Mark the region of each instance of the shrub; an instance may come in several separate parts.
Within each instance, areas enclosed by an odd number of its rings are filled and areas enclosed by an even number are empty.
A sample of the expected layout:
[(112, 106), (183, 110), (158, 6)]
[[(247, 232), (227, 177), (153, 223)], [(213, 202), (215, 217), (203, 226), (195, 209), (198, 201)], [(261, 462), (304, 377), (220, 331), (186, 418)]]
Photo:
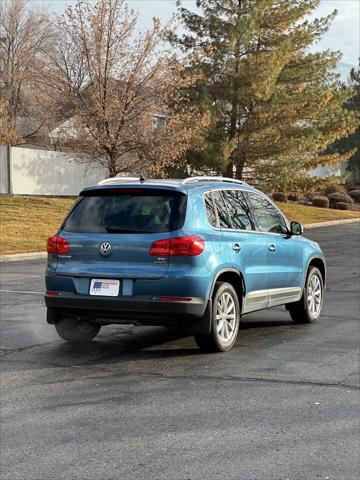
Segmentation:
[(323, 193), (318, 191), (314, 192), (309, 195), (308, 194), (308, 199), (311, 201), (314, 197), (323, 196)]
[(324, 196), (315, 196), (312, 198), (312, 202), (313, 206), (323, 208), (329, 208), (330, 202), (328, 198)]
[(337, 193), (329, 195), (328, 194), (328, 198), (330, 202), (330, 207), (332, 208), (336, 208), (336, 205), (338, 202), (350, 204), (353, 203), (353, 199), (348, 195), (346, 194)]
[(287, 202), (288, 198), (286, 194), (282, 192), (275, 192), (277, 193), (273, 193), (272, 197), (274, 201), (283, 202)]
[(298, 201), (299, 198), (297, 194), (292, 193), (288, 195), (288, 200), (291, 201)]
[(322, 183), (321, 187), (323, 195), (328, 195), (338, 193), (338, 192), (343, 190), (345, 185), (345, 177), (332, 175), (332, 176), (323, 178), (321, 183)]
[(353, 190), (349, 192), (349, 195), (355, 202), (360, 203), (360, 189), (356, 189), (358, 190)]
[(341, 210), (351, 210), (351, 205), (349, 203), (343, 202), (337, 202), (336, 205), (336, 209)]

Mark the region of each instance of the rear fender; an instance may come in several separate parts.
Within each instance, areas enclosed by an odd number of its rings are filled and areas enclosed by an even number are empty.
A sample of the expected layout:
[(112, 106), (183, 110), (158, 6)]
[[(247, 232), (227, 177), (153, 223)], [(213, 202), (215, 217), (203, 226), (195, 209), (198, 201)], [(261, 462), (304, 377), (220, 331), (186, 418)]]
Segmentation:
[(220, 276), (229, 273), (237, 275), (239, 278), (239, 283), (238, 287), (241, 287), (237, 289), (235, 285), (234, 287), (238, 294), (240, 303), (241, 303), (246, 293), (246, 289), (245, 282), (243, 276), (239, 270), (232, 268), (225, 268), (216, 273), (216, 274), (213, 279), (210, 290), (209, 295), (210, 298), (212, 298), (214, 291), (216, 283), (219, 280)]
[(208, 304), (205, 313), (201, 319), (197, 323), (192, 325), (193, 333), (200, 334), (208, 334), (211, 332), (212, 316), (212, 299), (215, 288), (216, 283), (221, 276), (221, 275), (230, 273), (234, 275), (235, 273), (239, 279), (239, 283), (238, 288), (234, 287), (238, 294), (240, 305), (242, 305), (245, 292), (245, 283), (242, 274), (238, 270), (230, 268), (219, 270), (214, 277), (211, 285)]

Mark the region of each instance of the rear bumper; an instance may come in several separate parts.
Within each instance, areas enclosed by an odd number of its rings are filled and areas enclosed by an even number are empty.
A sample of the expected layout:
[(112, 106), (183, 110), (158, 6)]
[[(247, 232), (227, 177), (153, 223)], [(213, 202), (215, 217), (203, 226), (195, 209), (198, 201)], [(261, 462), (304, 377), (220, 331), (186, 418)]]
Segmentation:
[(159, 297), (147, 296), (121, 297), (103, 297), (84, 295), (80, 295), (68, 292), (57, 292), (57, 294), (45, 295), (45, 300), (46, 306), (52, 309), (58, 309), (85, 314), (96, 319), (108, 319), (110, 323), (116, 323), (121, 320), (128, 320), (129, 322), (137, 320), (143, 324), (165, 324), (173, 322), (181, 322), (187, 319), (198, 319), (204, 316), (206, 310), (210, 299), (205, 298), (195, 297), (188, 301), (160, 301)]

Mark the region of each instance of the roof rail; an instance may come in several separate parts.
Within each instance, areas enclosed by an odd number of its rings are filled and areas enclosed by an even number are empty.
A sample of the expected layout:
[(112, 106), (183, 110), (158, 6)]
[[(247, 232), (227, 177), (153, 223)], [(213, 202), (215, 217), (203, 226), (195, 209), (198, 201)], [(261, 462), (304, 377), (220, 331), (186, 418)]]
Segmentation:
[(207, 182), (211, 181), (218, 182), (224, 182), (242, 184), (246, 185), (246, 183), (240, 180), (235, 179), (226, 177), (216, 176), (197, 176), (193, 177), (189, 177), (185, 179), (180, 183), (182, 184), (186, 184), (200, 182)]
[(108, 178), (100, 181), (99, 183), (98, 181), (98, 185), (102, 185), (106, 184), (117, 183), (133, 181), (141, 181), (141, 178), (143, 177), (117, 177)]

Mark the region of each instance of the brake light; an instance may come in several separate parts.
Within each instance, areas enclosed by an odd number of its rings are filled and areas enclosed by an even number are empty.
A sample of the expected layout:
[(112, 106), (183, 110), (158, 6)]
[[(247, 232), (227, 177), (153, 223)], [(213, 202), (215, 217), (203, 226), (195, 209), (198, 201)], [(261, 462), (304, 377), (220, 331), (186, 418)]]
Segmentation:
[(61, 237), (55, 236), (53, 236), (47, 239), (47, 252), (49, 253), (62, 254), (69, 254), (70, 252), (70, 248), (67, 240)]
[(159, 240), (153, 242), (150, 249), (149, 254), (153, 256), (165, 257), (172, 256), (196, 256), (201, 254), (205, 248), (205, 243), (203, 239), (199, 237), (195, 236), (190, 236), (188, 237), (179, 237), (167, 239)]
[(165, 256), (165, 257), (170, 255), (170, 239), (163, 239), (165, 240), (160, 240), (153, 242), (150, 248), (149, 253), (150, 255), (155, 256)]
[(124, 194), (128, 195), (129, 194), (142, 194), (146, 193), (143, 189), (133, 188), (134, 189), (126, 188), (120, 188), (116, 189), (106, 189), (105, 191), (106, 193), (117, 194)]

